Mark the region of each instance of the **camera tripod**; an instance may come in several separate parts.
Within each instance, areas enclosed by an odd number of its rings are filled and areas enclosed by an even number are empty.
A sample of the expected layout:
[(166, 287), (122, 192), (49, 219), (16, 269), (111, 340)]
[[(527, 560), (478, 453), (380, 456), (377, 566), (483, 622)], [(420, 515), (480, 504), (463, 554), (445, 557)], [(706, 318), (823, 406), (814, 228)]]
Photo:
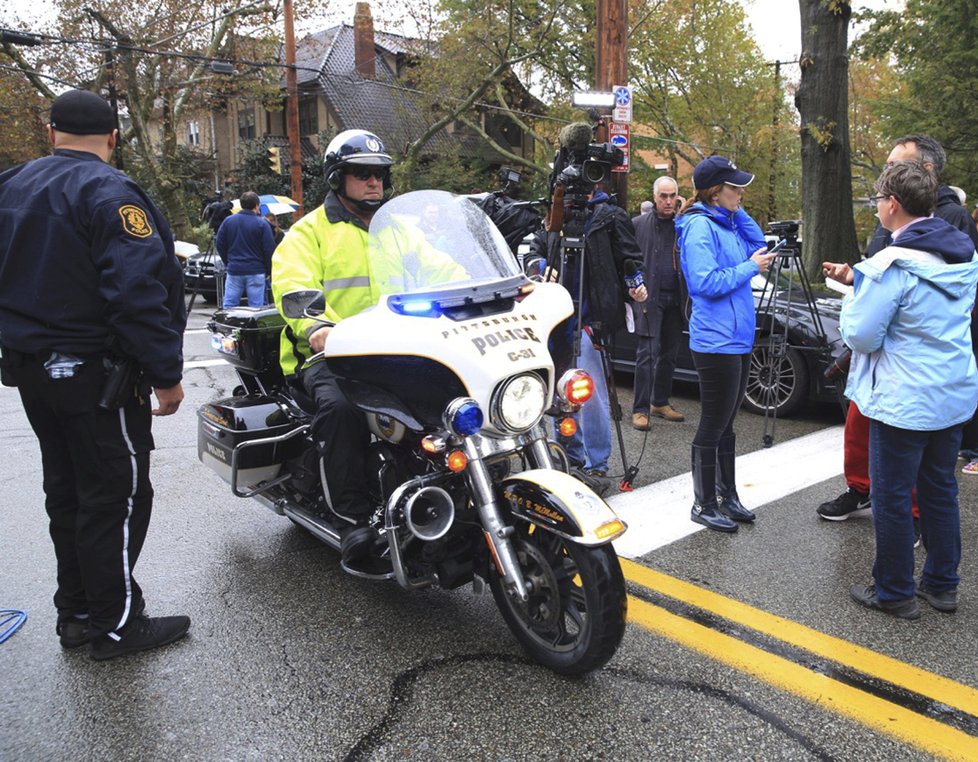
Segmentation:
[[(571, 363), (576, 365), (581, 353), (581, 342), (585, 327), (583, 317), (583, 291), (585, 283), (585, 262), (587, 254), (587, 244), (584, 232), (583, 206), (579, 207), (572, 200), (566, 208), (560, 242), (560, 255), (559, 282), (570, 292), (574, 309), (572, 329), (572, 344)], [(620, 491), (630, 491), (639, 468), (629, 463), (622, 430), (622, 411), (615, 382), (613, 369), (608, 354), (608, 349), (599, 332), (589, 332), (589, 337), (600, 358), (603, 376), (606, 382), (610, 415), (615, 428), (623, 466), (623, 475), (619, 485)]]
[[(757, 328), (759, 333), (751, 359), (751, 374), (760, 390), (765, 412), (763, 447), (771, 447), (774, 441), (780, 396), (788, 388), (782, 385), (782, 374), (793, 373), (788, 356), (789, 350), (828, 353), (828, 342), (815, 301), (810, 282), (801, 259), (801, 250), (797, 240), (797, 223), (772, 223), (769, 228), (787, 242), (773, 260), (757, 305)], [(792, 323), (798, 323), (805, 313), (809, 316), (818, 341), (817, 346), (800, 346), (790, 344)], [(762, 349), (763, 355), (758, 356), (758, 348)]]

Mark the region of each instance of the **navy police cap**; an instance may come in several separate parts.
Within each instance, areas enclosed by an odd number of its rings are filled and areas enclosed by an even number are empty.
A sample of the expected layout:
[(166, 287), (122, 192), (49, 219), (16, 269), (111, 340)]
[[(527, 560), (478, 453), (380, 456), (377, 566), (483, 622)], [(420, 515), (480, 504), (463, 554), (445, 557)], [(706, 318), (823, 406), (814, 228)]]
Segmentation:
[(75, 89), (64, 93), (55, 98), (51, 106), (50, 125), (55, 131), (79, 135), (97, 135), (110, 134), (116, 127), (115, 113), (109, 103), (100, 96), (90, 91)]

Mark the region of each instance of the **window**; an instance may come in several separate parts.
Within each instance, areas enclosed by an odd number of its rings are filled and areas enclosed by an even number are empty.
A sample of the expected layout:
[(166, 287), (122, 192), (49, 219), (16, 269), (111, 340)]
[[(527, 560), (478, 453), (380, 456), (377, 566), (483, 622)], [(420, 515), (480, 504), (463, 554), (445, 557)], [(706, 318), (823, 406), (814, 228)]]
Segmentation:
[(315, 135), (319, 132), (318, 123), (318, 99), (314, 97), (312, 98), (300, 99), (298, 107), (299, 129), (300, 135)]
[(238, 135), (240, 139), (245, 140), (255, 139), (256, 135), (255, 126), (255, 119), (254, 108), (238, 112)]
[(187, 141), (188, 145), (196, 146), (200, 146), (200, 129), (198, 121), (189, 121), (187, 127)]
[(519, 149), (522, 145), (522, 130), (514, 122), (504, 115), (500, 114), (491, 114), (486, 116), (485, 123), (485, 128), (489, 135), (504, 145)]

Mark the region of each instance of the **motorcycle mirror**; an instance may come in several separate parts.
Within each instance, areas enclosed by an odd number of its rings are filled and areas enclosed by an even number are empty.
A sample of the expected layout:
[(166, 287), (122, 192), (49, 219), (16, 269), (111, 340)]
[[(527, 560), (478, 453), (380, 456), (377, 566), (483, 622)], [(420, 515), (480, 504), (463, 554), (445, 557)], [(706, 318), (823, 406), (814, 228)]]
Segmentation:
[(325, 308), (325, 297), (321, 290), (310, 289), (289, 292), (283, 295), (281, 302), (281, 309), (284, 316), (290, 319), (297, 319), (310, 316), (306, 313), (322, 313)]
[(526, 275), (531, 281), (541, 282), (545, 280), (546, 260), (541, 257), (525, 259), (523, 268)]

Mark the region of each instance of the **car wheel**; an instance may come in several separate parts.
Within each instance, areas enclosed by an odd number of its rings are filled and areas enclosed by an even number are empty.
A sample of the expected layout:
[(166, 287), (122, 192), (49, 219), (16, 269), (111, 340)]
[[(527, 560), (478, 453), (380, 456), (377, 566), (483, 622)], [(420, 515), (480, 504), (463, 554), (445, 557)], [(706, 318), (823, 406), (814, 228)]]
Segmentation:
[(770, 412), (780, 417), (789, 416), (798, 410), (806, 399), (809, 381), (807, 367), (801, 353), (797, 350), (789, 347), (782, 358), (778, 361), (767, 337), (761, 337), (752, 351), (746, 393), (743, 406), (749, 412), (760, 415)]

